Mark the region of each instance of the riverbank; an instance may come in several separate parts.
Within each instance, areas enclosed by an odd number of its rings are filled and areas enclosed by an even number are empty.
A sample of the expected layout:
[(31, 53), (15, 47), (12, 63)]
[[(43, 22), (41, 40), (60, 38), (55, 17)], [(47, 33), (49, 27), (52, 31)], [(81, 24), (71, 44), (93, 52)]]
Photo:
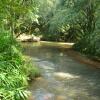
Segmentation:
[(78, 52), (73, 50), (74, 49), (69, 49), (71, 50), (67, 50), (69, 56), (73, 57), (73, 58), (81, 63), (87, 64), (93, 66), (97, 68), (100, 68), (100, 62), (92, 59), (93, 58), (89, 58), (85, 55), (82, 55), (82, 54)]
[(70, 43), (60, 42), (55, 42), (45, 41), (41, 41), (39, 42), (43, 44), (42, 45), (54, 46), (62, 48), (73, 48), (71, 47), (75, 44), (74, 43)]
[(27, 92), (28, 82), (29, 81), (37, 76), (39, 76), (39, 72), (37, 68), (32, 64), (31, 63), (31, 59), (25, 56), (23, 56), (21, 49), (21, 47), (19, 43), (12, 37), (11, 33), (8, 32), (8, 31), (4, 31), (0, 33), (0, 38), (1, 36), (0, 43), (0, 100), (27, 100), (27, 99), (30, 94), (30, 93), (28, 90)]

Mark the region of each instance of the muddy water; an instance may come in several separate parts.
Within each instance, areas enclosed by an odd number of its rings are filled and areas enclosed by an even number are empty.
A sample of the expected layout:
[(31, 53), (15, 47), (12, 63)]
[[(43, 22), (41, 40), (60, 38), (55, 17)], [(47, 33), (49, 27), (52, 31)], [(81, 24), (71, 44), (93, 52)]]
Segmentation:
[(38, 65), (41, 71), (42, 77), (38, 78), (34, 81), (31, 83), (30, 90), (32, 94), (32, 96), (31, 100), (100, 100), (100, 70), (95, 68), (91, 66), (77, 61), (73, 58), (69, 56), (67, 51), (66, 48), (61, 48), (57, 45), (53, 46), (54, 45), (49, 45), (45, 43), (39, 43), (41, 44), (36, 43), (34, 44), (24, 44), (24, 50), (25, 54), (31, 57), (32, 57), (33, 61)]

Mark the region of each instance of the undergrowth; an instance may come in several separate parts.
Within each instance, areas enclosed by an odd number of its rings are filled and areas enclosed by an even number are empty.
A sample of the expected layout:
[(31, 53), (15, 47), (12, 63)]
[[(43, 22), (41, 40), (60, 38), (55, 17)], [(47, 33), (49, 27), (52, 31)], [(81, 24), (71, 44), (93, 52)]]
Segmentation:
[(32, 79), (29, 77), (31, 76), (32, 78), (36, 76), (37, 73), (39, 73), (38, 69), (34, 67), (32, 67), (34, 66), (28, 63), (30, 62), (26, 62), (26, 57), (24, 57), (20, 51), (21, 51), (20, 46), (12, 36), (9, 32), (5, 31), (1, 31), (0, 34), (0, 100), (27, 100), (29, 95), (30, 95), (30, 93), (27, 89), (28, 84), (28, 80)]

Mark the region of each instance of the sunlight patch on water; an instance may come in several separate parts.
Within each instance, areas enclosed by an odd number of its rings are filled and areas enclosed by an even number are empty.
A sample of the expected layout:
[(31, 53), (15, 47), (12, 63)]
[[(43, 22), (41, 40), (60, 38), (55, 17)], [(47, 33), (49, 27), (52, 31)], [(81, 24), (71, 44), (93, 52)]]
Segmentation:
[(81, 77), (79, 76), (77, 76), (69, 73), (59, 72), (55, 72), (54, 75), (54, 77), (58, 79), (63, 79), (61, 80), (66, 79), (76, 79)]
[(38, 63), (41, 68), (42, 66), (42, 69), (47, 70), (53, 70), (55, 66), (54, 64), (48, 61), (42, 61)]

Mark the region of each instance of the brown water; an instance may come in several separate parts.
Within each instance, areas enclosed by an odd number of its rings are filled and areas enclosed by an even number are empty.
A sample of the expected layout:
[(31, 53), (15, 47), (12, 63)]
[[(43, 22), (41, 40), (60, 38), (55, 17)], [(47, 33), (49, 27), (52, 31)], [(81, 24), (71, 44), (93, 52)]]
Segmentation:
[[(38, 78), (34, 81), (32, 83), (30, 87), (30, 90), (32, 94), (32, 96), (31, 100), (100, 100), (100, 71), (99, 69), (95, 69), (95, 67), (92, 67), (89, 65), (84, 64), (77, 61), (73, 58), (69, 56), (67, 51), (66, 48), (63, 48), (57, 45), (50, 45), (47, 43), (34, 43), (32, 44), (24, 44), (24, 50), (25, 54), (31, 57), (32, 57), (33, 61), (38, 65), (41, 71), (42, 77)], [(67, 46), (66, 44), (65, 46)]]

